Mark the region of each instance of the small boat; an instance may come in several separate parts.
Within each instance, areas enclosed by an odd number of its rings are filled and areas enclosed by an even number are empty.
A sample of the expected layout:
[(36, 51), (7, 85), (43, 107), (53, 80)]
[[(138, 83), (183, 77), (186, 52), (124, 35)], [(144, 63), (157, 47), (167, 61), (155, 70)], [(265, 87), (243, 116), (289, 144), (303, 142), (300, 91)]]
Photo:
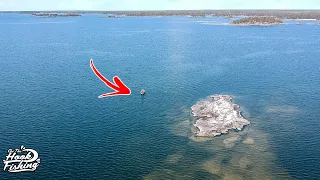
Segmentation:
[(145, 89), (142, 89), (140, 92), (141, 95), (145, 95), (146, 92)]

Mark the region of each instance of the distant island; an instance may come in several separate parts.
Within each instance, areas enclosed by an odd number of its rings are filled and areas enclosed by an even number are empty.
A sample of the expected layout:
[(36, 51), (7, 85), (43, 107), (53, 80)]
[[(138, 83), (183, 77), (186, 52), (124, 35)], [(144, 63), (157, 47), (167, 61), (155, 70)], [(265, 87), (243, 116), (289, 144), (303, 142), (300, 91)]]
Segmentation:
[(44, 17), (74, 17), (81, 16), (81, 14), (73, 13), (32, 13), (33, 16)]
[(248, 18), (243, 18), (238, 20), (234, 20), (234, 21), (230, 23), (233, 25), (250, 26), (265, 26), (280, 25), (284, 23), (279, 19), (275, 17), (246, 17)]
[(243, 118), (240, 112), (240, 106), (232, 103), (232, 97), (227, 95), (211, 95), (210, 99), (201, 101), (191, 107), (193, 115), (198, 118), (193, 125), (196, 129), (195, 135), (199, 137), (211, 137), (218, 136), (222, 134), (226, 134), (230, 130), (236, 129), (237, 130), (242, 130), (244, 126), (251, 124), (249, 121)]
[(108, 15), (107, 18), (120, 18), (124, 16), (114, 15)]

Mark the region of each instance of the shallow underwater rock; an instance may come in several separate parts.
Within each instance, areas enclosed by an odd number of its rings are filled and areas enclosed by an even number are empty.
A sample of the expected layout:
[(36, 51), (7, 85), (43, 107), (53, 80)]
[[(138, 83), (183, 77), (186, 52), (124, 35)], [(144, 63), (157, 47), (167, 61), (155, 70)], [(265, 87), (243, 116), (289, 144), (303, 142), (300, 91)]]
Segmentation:
[(243, 142), (243, 144), (251, 145), (254, 144), (254, 141), (252, 137), (247, 137)]
[(277, 114), (293, 114), (301, 112), (299, 108), (295, 106), (285, 105), (280, 105), (278, 106), (270, 106), (266, 107), (265, 111), (266, 113)]
[(223, 178), (223, 180), (242, 180), (244, 179), (240, 176), (236, 174), (229, 174), (227, 173)]
[(224, 143), (226, 148), (230, 148), (234, 147), (234, 146), (236, 142), (241, 137), (239, 136), (235, 136), (228, 138), (223, 141), (223, 143)]
[(246, 157), (242, 157), (239, 162), (239, 166), (244, 169), (250, 169), (252, 165), (252, 162), (248, 157), (244, 156)]
[(191, 134), (190, 129), (190, 121), (188, 120), (183, 120), (185, 121), (178, 122), (172, 125), (171, 129), (173, 133), (177, 136), (188, 137), (189, 131)]
[(174, 154), (168, 155), (167, 159), (166, 160), (167, 163), (177, 163), (183, 158), (183, 154), (181, 153), (176, 153)]
[(206, 162), (203, 165), (203, 169), (212, 174), (217, 176), (221, 176), (222, 174), (222, 167), (220, 163), (216, 161), (212, 160), (210, 160)]
[(210, 99), (201, 101), (191, 107), (194, 116), (200, 118), (193, 124), (197, 128), (196, 136), (208, 137), (212, 137), (228, 133), (228, 131), (233, 129), (241, 131), (243, 127), (250, 124), (250, 122), (242, 117), (239, 105), (232, 103), (232, 97), (227, 95), (211, 95)]
[(189, 138), (189, 139), (195, 142), (201, 143), (202, 142), (206, 142), (212, 140), (212, 138), (210, 137), (202, 137), (192, 136), (190, 137)]

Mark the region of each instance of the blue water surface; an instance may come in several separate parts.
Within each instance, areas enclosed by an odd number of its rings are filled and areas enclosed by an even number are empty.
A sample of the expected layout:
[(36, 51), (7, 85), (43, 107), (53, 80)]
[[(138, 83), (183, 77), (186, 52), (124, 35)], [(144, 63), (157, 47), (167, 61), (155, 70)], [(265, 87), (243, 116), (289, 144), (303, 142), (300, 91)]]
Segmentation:
[[(155, 170), (168, 168), (163, 163), (167, 156), (182, 149), (189, 160), (180, 170), (214, 155), (191, 146), (189, 138), (175, 135), (170, 128), (173, 122), (171, 117), (183, 109), (188, 109), (200, 99), (216, 93), (229, 94), (238, 97), (237, 103), (244, 107), (249, 114), (247, 118), (266, 133), (271, 151), (275, 153), (277, 160), (271, 164), (276, 168), (285, 169), (291, 179), (320, 179), (319, 167), (320, 153), (319, 119), (320, 115), (320, 26), (287, 24), (282, 26), (264, 27), (243, 27), (216, 25), (227, 21), (222, 18), (206, 18), (166, 17), (162, 18), (144, 17), (106, 18), (102, 15), (84, 15), (80, 17), (56, 18), (42, 18), (19, 14), (0, 14), (0, 158), (4, 160), (9, 148), (18, 148), (22, 145), (37, 150), (42, 161), (36, 172), (16, 173), (0, 172), (0, 179), (142, 179)], [(132, 90), (131, 96), (121, 96), (99, 99), (98, 95), (112, 91), (95, 76), (89, 66), (91, 57), (101, 73), (110, 80), (116, 75)], [(185, 171), (189, 179), (220, 179), (202, 171)], [(143, 87), (148, 93), (142, 97), (139, 93)]]

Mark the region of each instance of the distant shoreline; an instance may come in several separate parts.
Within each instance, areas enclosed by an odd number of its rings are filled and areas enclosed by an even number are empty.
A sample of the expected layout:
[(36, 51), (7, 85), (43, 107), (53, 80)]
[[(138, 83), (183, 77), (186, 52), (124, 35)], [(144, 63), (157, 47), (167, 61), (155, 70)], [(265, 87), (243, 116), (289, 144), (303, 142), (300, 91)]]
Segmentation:
[(72, 14), (76, 13), (77, 14), (111, 14), (117, 16), (176, 16), (188, 16), (194, 17), (217, 16), (223, 16), (227, 17), (236, 16), (273, 16), (282, 19), (300, 20), (303, 19), (313, 19), (320, 20), (320, 10), (170, 10), (148, 11), (80, 11), (74, 10), (76, 11), (0, 11), (0, 13), (15, 13), (24, 14), (47, 13), (63, 13), (68, 14), (68, 13)]
[(63, 17), (77, 17), (81, 16), (81, 14), (75, 13), (32, 13), (31, 15), (33, 16), (46, 18), (50, 18)]
[(282, 20), (287, 20), (300, 21), (317, 21), (317, 19), (284, 19)]

